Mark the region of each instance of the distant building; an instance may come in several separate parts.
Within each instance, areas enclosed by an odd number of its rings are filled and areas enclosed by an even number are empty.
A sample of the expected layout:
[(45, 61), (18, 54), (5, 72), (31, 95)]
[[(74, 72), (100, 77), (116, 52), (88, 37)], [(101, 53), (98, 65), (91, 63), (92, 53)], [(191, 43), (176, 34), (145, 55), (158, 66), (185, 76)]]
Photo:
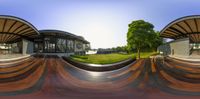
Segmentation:
[(97, 50), (97, 54), (110, 54), (116, 52), (115, 50), (111, 49), (107, 48), (109, 49), (99, 49)]

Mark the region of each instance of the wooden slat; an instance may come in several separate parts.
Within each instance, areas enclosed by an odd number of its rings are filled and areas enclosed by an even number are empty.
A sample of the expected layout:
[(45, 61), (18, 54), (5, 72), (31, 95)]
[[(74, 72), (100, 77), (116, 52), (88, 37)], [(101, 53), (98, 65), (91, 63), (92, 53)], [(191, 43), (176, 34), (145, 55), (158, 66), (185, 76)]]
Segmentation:
[(189, 19), (191, 20), (186, 20), (186, 21), (191, 29), (192, 32), (197, 32), (196, 25), (194, 19)]
[[(24, 24), (20, 22), (17, 22), (10, 31), (11, 33), (15, 33), (15, 31), (19, 30), (17, 29), (23, 26)], [(10, 36), (8, 36), (10, 37), (6, 39), (14, 38), (16, 36), (12, 35)], [(13, 38), (13, 36), (14, 36), (14, 37)]]
[(4, 19), (0, 19), (0, 32), (2, 32), (4, 23), (6, 21)]
[(185, 30), (189, 33), (193, 32), (189, 29), (189, 28), (185, 22), (182, 21), (177, 24), (181, 25), (184, 29), (185, 27)]
[[(6, 25), (5, 31), (9, 33), (10, 29), (17, 23), (17, 21), (11, 20), (9, 20)], [(6, 40), (9, 36), (10, 35), (5, 35), (5, 39), (3, 40), (7, 41)], [(7, 26), (7, 24), (8, 24), (8, 25)]]
[(13, 27), (11, 26), (17, 21), (11, 20), (7, 20), (6, 24), (5, 25), (3, 33), (4, 32), (9, 32), (7, 31), (11, 28), (9, 27)]
[[(4, 23), (2, 27), (3, 27), (2, 30), (3, 33), (4, 31), (6, 26), (7, 20), (6, 18), (4, 22)], [(0, 40), (4, 41), (5, 37), (4, 38), (5, 34), (4, 33), (1, 37), (2, 39)]]
[(10, 32), (14, 33), (22, 24), (23, 26), (23, 23), (17, 22), (16, 22), (14, 26), (11, 28), (9, 32)]
[(24, 25), (17, 29), (14, 33), (19, 34), (20, 34), (20, 30), (21, 31), (24, 29), (28, 28), (28, 26), (24, 24)]
[(185, 34), (188, 32), (184, 30), (180, 25), (176, 24), (175, 24), (171, 27), (173, 27)]

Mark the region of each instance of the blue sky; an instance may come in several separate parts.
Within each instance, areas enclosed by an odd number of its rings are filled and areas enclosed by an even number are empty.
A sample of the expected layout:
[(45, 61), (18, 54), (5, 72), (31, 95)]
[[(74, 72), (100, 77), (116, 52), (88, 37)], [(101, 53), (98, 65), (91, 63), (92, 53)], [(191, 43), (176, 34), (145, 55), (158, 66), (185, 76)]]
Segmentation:
[(159, 31), (170, 22), (178, 18), (183, 16), (194, 15), (200, 15), (200, 1), (196, 0), (0, 0), (0, 15), (11, 15), (19, 17), (24, 19), (28, 21), (34, 25), (38, 30), (45, 29), (55, 29), (67, 31), (82, 36), (86, 39), (91, 42), (92, 48), (106, 48), (119, 46), (126, 45), (126, 35), (128, 28), (128, 24), (135, 20), (142, 19), (146, 21), (150, 22), (155, 26), (155, 30)]

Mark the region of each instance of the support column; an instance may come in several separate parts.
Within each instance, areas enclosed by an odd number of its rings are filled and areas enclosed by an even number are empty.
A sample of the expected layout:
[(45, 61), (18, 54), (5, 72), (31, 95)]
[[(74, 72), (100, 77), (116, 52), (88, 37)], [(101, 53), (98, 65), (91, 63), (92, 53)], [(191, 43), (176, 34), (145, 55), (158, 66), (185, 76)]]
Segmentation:
[(23, 39), (22, 40), (22, 54), (25, 55), (26, 55), (28, 43), (27, 40)]
[(33, 42), (23, 39), (22, 40), (22, 54), (24, 55), (33, 53)]
[(74, 54), (76, 51), (76, 40), (72, 40), (75, 42), (73, 42)]

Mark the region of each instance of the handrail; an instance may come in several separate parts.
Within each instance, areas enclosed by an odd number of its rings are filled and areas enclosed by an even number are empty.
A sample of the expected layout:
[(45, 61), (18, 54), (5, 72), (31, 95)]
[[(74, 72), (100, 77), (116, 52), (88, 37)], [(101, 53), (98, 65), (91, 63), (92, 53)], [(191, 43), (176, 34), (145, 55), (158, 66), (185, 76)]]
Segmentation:
[(63, 59), (72, 65), (73, 65), (79, 68), (91, 71), (98, 71), (96, 72), (109, 71), (119, 69), (128, 65), (134, 62), (136, 59), (130, 58), (126, 60), (119, 62), (111, 64), (102, 65), (98, 64), (90, 64), (78, 62), (71, 59), (67, 57), (62, 57)]

